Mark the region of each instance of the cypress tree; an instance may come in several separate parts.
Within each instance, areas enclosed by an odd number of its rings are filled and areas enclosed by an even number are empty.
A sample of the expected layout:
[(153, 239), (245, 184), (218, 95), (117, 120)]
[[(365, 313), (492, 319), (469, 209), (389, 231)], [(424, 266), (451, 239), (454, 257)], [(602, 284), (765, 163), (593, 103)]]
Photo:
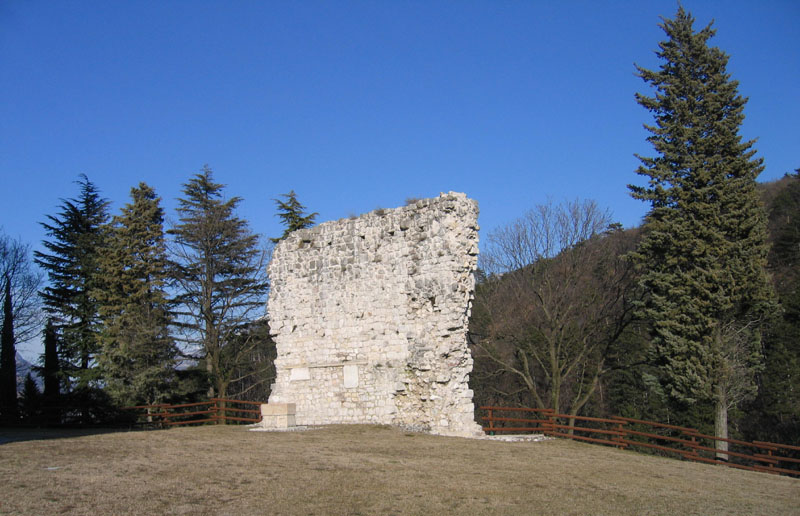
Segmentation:
[(119, 216), (115, 216), (108, 231), (106, 249), (100, 260), (101, 283), (95, 294), (99, 304), (99, 312), (103, 324), (100, 336), (101, 346), (98, 361), (108, 392), (116, 402), (122, 405), (153, 404), (161, 402), (169, 393), (174, 376), (174, 367), (177, 350), (169, 333), (171, 319), (165, 290), (168, 279), (166, 246), (163, 228), (163, 210), (153, 189), (143, 182), (131, 190), (132, 202), (123, 207)]
[(61, 211), (57, 216), (47, 215), (49, 223), (41, 223), (50, 239), (43, 241), (43, 245), (49, 252), (34, 251), (35, 262), (47, 272), (50, 284), (41, 292), (46, 311), (50, 314), (61, 337), (59, 341), (62, 370), (70, 381), (66, 386), (84, 389), (96, 384), (99, 379), (95, 358), (99, 348), (99, 318), (97, 301), (94, 296), (99, 280), (99, 255), (103, 252), (105, 224), (108, 218), (107, 210), (108, 202), (100, 196), (96, 186), (83, 174), (78, 182), (80, 194), (77, 199), (62, 200)]
[(41, 359), (43, 365), (39, 371), (43, 379), (44, 386), (43, 397), (43, 405), (47, 415), (48, 424), (55, 425), (60, 422), (59, 406), (60, 398), (60, 368), (58, 354), (58, 338), (57, 331), (52, 319), (48, 319), (45, 329), (44, 336), (44, 352)]
[[(747, 99), (738, 94), (738, 84), (726, 71), (728, 56), (719, 49), (706, 44), (715, 32), (710, 25), (694, 33), (692, 16), (680, 6), (674, 20), (664, 19), (661, 27), (669, 39), (660, 43), (656, 54), (663, 62), (658, 71), (636, 67), (641, 78), (656, 91), (653, 97), (637, 94), (637, 102), (653, 114), (656, 125), (646, 125), (656, 157), (639, 157), (642, 164), (636, 172), (648, 179), (647, 186), (630, 186), (633, 197), (652, 204), (645, 221), (645, 235), (634, 257), (644, 270), (642, 283), (649, 295), (639, 314), (652, 323), (654, 354), (667, 394), (683, 403), (712, 402), (715, 407), (715, 432), (718, 437), (728, 437), (727, 411), (755, 391), (754, 375), (761, 369), (760, 342), (761, 324), (769, 309), (772, 296), (765, 270), (767, 253), (765, 215), (756, 188), (756, 179), (763, 168), (761, 159), (754, 159), (753, 141), (743, 141), (738, 133)], [(727, 443), (718, 442), (719, 457), (726, 460)]]
[(184, 187), (184, 197), (179, 199), (179, 223), (169, 232), (175, 238), (174, 269), (173, 276), (177, 283), (178, 325), (183, 332), (188, 343), (197, 347), (200, 352), (199, 359), (204, 363), (210, 380), (209, 395), (226, 397), (228, 387), (243, 360), (247, 360), (254, 343), (241, 343), (241, 336), (245, 334), (249, 325), (263, 313), (267, 288), (265, 273), (264, 253), (259, 249), (258, 237), (251, 232), (246, 221), (236, 216), (235, 211), (242, 198), (223, 199), (223, 185), (214, 182), (212, 170), (205, 166), (200, 174), (193, 177)]
[(0, 359), (0, 412), (5, 420), (17, 419), (18, 411), (16, 365), (16, 351), (14, 338), (11, 279), (7, 274), (4, 283), (4, 290), (3, 313)]
[(278, 216), (285, 227), (284, 232), (281, 237), (269, 239), (275, 244), (286, 238), (293, 231), (306, 228), (313, 226), (318, 213), (306, 214), (306, 207), (299, 202), (295, 193), (292, 189), (288, 194), (280, 194), (285, 200), (274, 199), (278, 209)]

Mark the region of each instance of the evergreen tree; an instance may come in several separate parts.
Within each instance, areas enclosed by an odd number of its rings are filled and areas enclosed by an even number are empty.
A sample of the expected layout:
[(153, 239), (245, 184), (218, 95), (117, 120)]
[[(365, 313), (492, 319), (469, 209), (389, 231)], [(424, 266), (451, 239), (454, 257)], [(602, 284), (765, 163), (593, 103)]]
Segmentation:
[(240, 341), (250, 323), (263, 314), (267, 287), (265, 272), (264, 254), (259, 248), (258, 237), (250, 231), (247, 222), (235, 215), (235, 210), (241, 200), (238, 196), (224, 201), (222, 194), (224, 185), (213, 182), (212, 172), (206, 165), (202, 171), (185, 184), (178, 208), (179, 222), (170, 232), (175, 239), (174, 275), (178, 288), (178, 327), (183, 330), (186, 341), (200, 350), (199, 359), (204, 362), (210, 381), (209, 395), (226, 396), (228, 387), (242, 361), (247, 359), (254, 343)]
[(168, 395), (174, 379), (174, 367), (177, 350), (169, 333), (171, 320), (165, 288), (168, 278), (166, 245), (163, 228), (163, 210), (153, 189), (141, 182), (138, 187), (131, 189), (132, 202), (122, 208), (121, 215), (114, 217), (108, 232), (106, 249), (100, 260), (101, 283), (95, 294), (99, 304), (99, 311), (103, 324), (101, 335), (101, 350), (98, 360), (108, 392), (119, 405), (155, 404), (160, 402)]
[(274, 200), (278, 208), (278, 216), (285, 227), (284, 232), (281, 237), (270, 239), (274, 244), (286, 238), (293, 231), (306, 228), (313, 226), (317, 215), (316, 212), (306, 215), (306, 207), (299, 202), (295, 193), (292, 189), (288, 194), (281, 194), (285, 201), (277, 199)]
[(108, 218), (107, 211), (108, 202), (101, 198), (96, 186), (83, 174), (78, 182), (80, 193), (78, 199), (62, 200), (61, 212), (55, 216), (48, 215), (49, 223), (41, 223), (50, 239), (43, 241), (43, 245), (50, 253), (35, 251), (35, 262), (45, 270), (49, 278), (49, 284), (41, 293), (46, 310), (52, 317), (61, 337), (59, 354), (62, 362), (62, 370), (70, 381), (65, 385), (81, 389), (89, 388), (99, 380), (95, 359), (99, 346), (99, 318), (97, 301), (94, 296), (99, 280), (99, 257), (104, 247), (104, 229)]
[(0, 414), (4, 420), (15, 419), (18, 415), (16, 364), (16, 350), (15, 346), (13, 322), (11, 279), (7, 274), (4, 283), (4, 291), (3, 314), (1, 342), (2, 348), (0, 354)]
[(60, 416), (58, 408), (60, 397), (60, 367), (58, 355), (58, 338), (57, 331), (52, 319), (48, 319), (45, 329), (44, 336), (44, 352), (41, 359), (42, 367), (38, 370), (43, 379), (44, 387), (42, 398), (44, 408), (47, 412), (48, 423), (54, 425), (60, 423)]
[(28, 423), (38, 423), (41, 413), (41, 395), (35, 381), (29, 372), (24, 381), (20, 403), (20, 411), (23, 420)]
[[(660, 43), (657, 56), (664, 61), (658, 72), (637, 67), (640, 77), (656, 90), (653, 97), (637, 94), (637, 102), (654, 114), (655, 126), (647, 126), (657, 157), (639, 157), (642, 164), (636, 172), (648, 178), (647, 186), (631, 186), (632, 196), (652, 204), (645, 222), (645, 236), (633, 258), (645, 269), (642, 284), (649, 294), (648, 302), (641, 307), (640, 315), (652, 323), (654, 353), (667, 395), (688, 405), (709, 400), (715, 405), (715, 430), (718, 437), (727, 437), (727, 413), (734, 405), (755, 393), (754, 377), (761, 367), (760, 346), (761, 325), (772, 298), (765, 270), (767, 252), (765, 215), (756, 188), (756, 178), (762, 170), (762, 160), (754, 158), (753, 141), (742, 142), (738, 133), (746, 100), (738, 94), (738, 84), (726, 71), (728, 56), (717, 48), (706, 45), (715, 32), (709, 25), (695, 34), (692, 16), (680, 7), (674, 20), (665, 19), (661, 26), (669, 39)], [(726, 458), (727, 443), (718, 442), (719, 458)]]

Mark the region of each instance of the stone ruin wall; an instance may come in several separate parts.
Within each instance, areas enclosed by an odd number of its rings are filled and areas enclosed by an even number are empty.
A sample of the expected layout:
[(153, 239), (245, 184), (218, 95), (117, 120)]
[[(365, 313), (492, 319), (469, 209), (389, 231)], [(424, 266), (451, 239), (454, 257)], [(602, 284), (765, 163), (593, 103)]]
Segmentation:
[(275, 247), (269, 270), (271, 286), (267, 312), (279, 355), (275, 362), (277, 377), (269, 403), (295, 403), (297, 425), (352, 423), (389, 424), (446, 435), (479, 435), (480, 427), (474, 422), (472, 396), (467, 380), (473, 364), (466, 337), (478, 250), (477, 203), (462, 194), (453, 192), (395, 209), (373, 211), (360, 217), (330, 222), (309, 229), (296, 231)]

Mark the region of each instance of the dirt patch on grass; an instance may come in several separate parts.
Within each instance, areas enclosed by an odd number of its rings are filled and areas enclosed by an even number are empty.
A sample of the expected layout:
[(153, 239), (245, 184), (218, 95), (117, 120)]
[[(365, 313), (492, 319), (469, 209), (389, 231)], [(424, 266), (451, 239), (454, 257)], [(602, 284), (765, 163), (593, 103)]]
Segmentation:
[(0, 445), (1, 514), (353, 514), (782, 514), (799, 514), (800, 480), (642, 455), (632, 452), (560, 440), (514, 443), (441, 437), (406, 432), (393, 427), (359, 426), (334, 426), (302, 432), (249, 432), (243, 427), (202, 427), (143, 432), (113, 433), (12, 442)]

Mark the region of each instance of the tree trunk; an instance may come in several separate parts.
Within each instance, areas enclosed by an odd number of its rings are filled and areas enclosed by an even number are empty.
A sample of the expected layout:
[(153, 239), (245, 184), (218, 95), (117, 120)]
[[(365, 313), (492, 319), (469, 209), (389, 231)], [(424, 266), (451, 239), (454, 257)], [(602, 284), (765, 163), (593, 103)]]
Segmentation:
[(212, 359), (210, 354), (207, 359), (206, 366), (206, 370), (208, 374), (210, 380), (208, 389), (207, 394), (209, 398), (214, 398), (216, 393), (213, 379), (214, 377), (214, 367), (211, 361)]
[[(576, 420), (573, 416), (568, 419), (568, 424), (569, 428), (568, 431), (568, 435), (573, 436), (575, 431), (574, 429)], [(576, 414), (572, 414), (570, 415), (574, 415)]]
[(551, 365), (550, 369), (552, 386), (551, 399), (551, 407), (556, 413), (560, 413), (560, 394), (562, 379), (561, 373), (557, 365), (555, 354), (550, 352)]
[[(217, 408), (217, 415), (219, 418), (217, 422), (218, 424), (227, 425), (226, 416), (226, 401), (218, 401), (216, 406)], [(227, 386), (224, 382), (220, 381), (217, 386), (217, 393), (219, 398), (223, 400), (227, 398)]]
[[(724, 439), (728, 439), (728, 412), (727, 397), (723, 387), (720, 384), (715, 387), (716, 392), (715, 407), (715, 437)], [(719, 440), (715, 441), (716, 455), (716, 460), (728, 461), (728, 452), (728, 442)]]

